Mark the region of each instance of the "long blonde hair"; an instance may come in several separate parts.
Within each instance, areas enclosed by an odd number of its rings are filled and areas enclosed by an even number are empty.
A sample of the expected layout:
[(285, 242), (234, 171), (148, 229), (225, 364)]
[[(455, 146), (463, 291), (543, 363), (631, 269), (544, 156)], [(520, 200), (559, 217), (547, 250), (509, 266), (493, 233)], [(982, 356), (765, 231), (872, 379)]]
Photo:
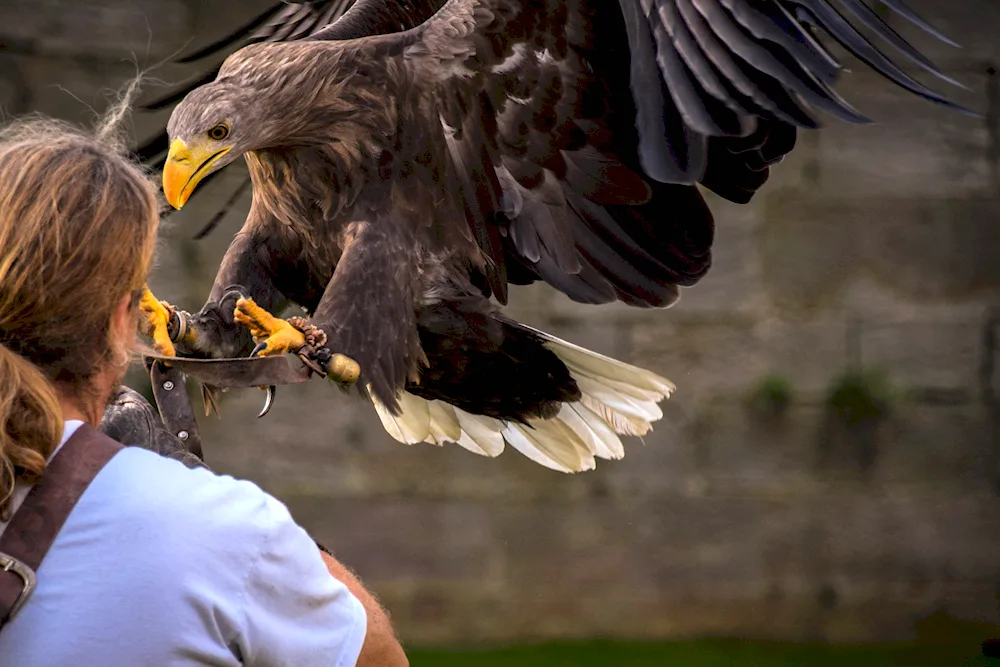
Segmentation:
[(148, 273), (158, 225), (157, 191), (146, 173), (128, 157), (117, 140), (106, 134), (90, 134), (51, 120), (19, 121), (0, 130), (0, 516), (7, 515), (15, 481), (33, 484), (42, 476), (47, 458), (62, 437), (63, 421), (58, 392), (72, 397), (88, 393), (91, 379), (115, 357), (110, 337), (111, 319), (122, 297), (141, 288)]

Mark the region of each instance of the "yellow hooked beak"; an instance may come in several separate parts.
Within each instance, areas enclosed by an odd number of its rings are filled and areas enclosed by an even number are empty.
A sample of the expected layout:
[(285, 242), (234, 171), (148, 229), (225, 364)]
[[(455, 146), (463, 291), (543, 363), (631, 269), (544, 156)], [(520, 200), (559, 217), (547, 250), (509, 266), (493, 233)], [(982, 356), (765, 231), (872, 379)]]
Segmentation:
[(162, 175), (164, 194), (172, 207), (179, 210), (183, 207), (198, 184), (210, 170), (211, 166), (232, 149), (230, 145), (212, 153), (204, 147), (196, 146), (190, 149), (181, 139), (175, 139), (171, 144)]

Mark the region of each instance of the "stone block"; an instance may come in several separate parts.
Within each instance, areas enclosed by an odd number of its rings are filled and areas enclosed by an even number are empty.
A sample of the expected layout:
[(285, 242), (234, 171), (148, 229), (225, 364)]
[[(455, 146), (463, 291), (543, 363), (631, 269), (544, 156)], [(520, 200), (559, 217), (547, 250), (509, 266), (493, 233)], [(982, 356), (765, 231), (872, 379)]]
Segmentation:
[(193, 52), (208, 45), (255, 18), (266, 10), (275, 6), (272, 0), (246, 0), (215, 2), (203, 2), (199, 0), (182, 0), (188, 7), (193, 35), (184, 53)]
[(956, 300), (988, 291), (996, 292), (1000, 285), (1000, 266), (996, 249), (1000, 243), (1000, 202), (995, 195), (937, 199), (908, 197), (871, 203), (877, 212), (877, 224), (860, 225), (856, 230), (862, 240), (865, 267), (873, 276), (910, 296), (926, 300)]
[(517, 603), (504, 591), (491, 587), (470, 585), (466, 582), (421, 581), (383, 582), (373, 586), (380, 601), (391, 612), (393, 625), (404, 645), (423, 645), (452, 646), (476, 643), (517, 642), (518, 637), (514, 620)]
[(877, 483), (906, 485), (957, 493), (988, 492), (996, 482), (991, 464), (996, 455), (993, 450), (991, 415), (989, 409), (977, 403), (962, 405), (925, 405), (904, 404), (894, 407), (885, 431), (878, 444), (878, 457), (874, 479)]
[(179, 0), (136, 0), (126, 3), (103, 0), (80, 3), (61, 0), (6, 0), (0, 6), (0, 35), (11, 34), (19, 43), (28, 44), (34, 53), (58, 55), (101, 54), (123, 59), (150, 58), (157, 59), (168, 56), (190, 39), (192, 27), (187, 4)]
[(547, 301), (556, 291), (548, 286), (537, 283), (523, 286), (509, 286), (508, 303), (503, 307), (504, 311), (508, 316), (526, 323), (532, 323), (533, 317), (537, 321), (543, 318), (549, 310)]
[(901, 322), (862, 323), (860, 340), (862, 365), (885, 370), (891, 380), (905, 390), (965, 391), (968, 397), (976, 396), (978, 388), (981, 359), (982, 323), (978, 321), (925, 321), (916, 320)]
[[(221, 472), (249, 478), (280, 497), (292, 494), (322, 493), (330, 496), (363, 495), (369, 492), (373, 470), (357, 463), (367, 454), (377, 457), (395, 445), (383, 431), (372, 409), (355, 398), (346, 397), (327, 382), (315, 381), (306, 384), (279, 388), (271, 413), (264, 419), (255, 419), (264, 398), (263, 392), (253, 389), (235, 389), (224, 394), (220, 405), (221, 419), (202, 418), (201, 427), (207, 462)], [(406, 446), (398, 445), (405, 457)]]
[(991, 358), (989, 361), (990, 375), (987, 379), (990, 383), (989, 390), (994, 406), (1000, 409), (1000, 322), (990, 324), (991, 332), (991, 349), (984, 350), (984, 354), (990, 354)]
[(763, 195), (760, 204), (766, 221), (759, 231), (759, 250), (763, 284), (778, 308), (814, 309), (830, 298), (853, 273), (859, 256), (858, 239), (851, 222), (852, 204), (848, 202), (821, 200), (813, 194), (806, 198), (792, 191), (775, 189)]
[(675, 321), (646, 325), (637, 324), (632, 329), (632, 361), (653, 370), (672, 380), (678, 387), (676, 399), (690, 405), (688, 401), (716, 393), (741, 393), (768, 370), (769, 365), (760, 332), (752, 321), (736, 319), (729, 321)]
[(848, 494), (825, 497), (822, 503), (823, 542), (820, 552), (823, 566), (829, 576), (835, 575), (854, 582), (940, 582), (946, 584), (970, 584), (995, 585), (995, 556), (1000, 546), (1000, 518), (993, 505), (993, 498), (987, 493), (947, 494), (900, 492), (867, 496)]
[(680, 495), (663, 496), (612, 503), (597, 501), (532, 507), (530, 512), (513, 502), (498, 510), (496, 521), (499, 540), (508, 555), (505, 572), (510, 584), (523, 591), (558, 587), (564, 591), (603, 590), (613, 597), (633, 595), (690, 596), (697, 592), (709, 598), (739, 597), (738, 589), (759, 590), (763, 581), (792, 574), (787, 564), (804, 516), (796, 504), (747, 496), (717, 494), (693, 499)]
[(748, 404), (739, 402), (719, 403), (707, 407), (702, 416), (702, 424), (696, 444), (698, 469), (706, 478), (709, 489), (721, 493), (756, 493), (781, 497), (792, 497), (807, 492), (816, 481), (816, 435), (822, 416), (821, 407), (792, 405), (779, 415), (771, 417), (758, 414)]
[[(664, 496), (654, 502), (541, 505), (508, 501), (490, 508), (491, 538), (500, 555), (493, 570), (476, 583), (369, 579), (393, 611), (404, 637), (433, 637), (438, 641), (521, 641), (546, 638), (582, 638), (600, 635), (659, 638), (691, 636), (706, 632), (755, 637), (873, 641), (910, 638), (915, 619), (926, 617), (942, 604), (995, 618), (995, 611), (978, 604), (989, 597), (992, 585), (975, 572), (990, 572), (988, 547), (963, 547), (978, 530), (995, 530), (996, 519), (989, 517), (987, 497), (943, 503), (925, 516), (918, 508), (934, 498), (905, 500), (874, 497), (855, 501), (849, 496), (805, 497), (796, 502), (731, 495), (692, 499)], [(951, 516), (973, 516), (971, 522), (948, 523)], [(860, 614), (868, 623), (852, 622)]]
[(32, 57), (19, 57), (22, 75), (30, 87), (31, 110), (86, 126), (92, 126), (96, 116), (104, 111), (117, 96), (127, 80), (136, 74), (135, 66), (125, 61), (110, 60), (104, 61), (90, 57), (55, 56), (49, 57), (36, 56)]
[(908, 299), (926, 301), (971, 297), (1000, 287), (1000, 273), (994, 250), (998, 241), (998, 226), (989, 221), (1000, 220), (1000, 207), (993, 197), (972, 197), (964, 199), (941, 199), (917, 197), (826, 197), (812, 193), (807, 196), (790, 191), (769, 193), (762, 204), (767, 210), (767, 222), (761, 227), (760, 248), (764, 284), (778, 308), (805, 310), (844, 302), (840, 295), (849, 283), (869, 276)]
[(6, 53), (1, 43), (0, 46), (0, 118), (10, 118), (27, 112), (31, 107), (32, 99), (31, 88), (22, 71), (23, 57)]
[[(890, 24), (908, 37), (913, 34), (918, 36), (914, 43), (921, 51), (939, 65), (953, 67), (963, 65), (971, 69), (973, 65), (989, 60), (1000, 58), (1000, 49), (995, 40), (990, 37), (993, 26), (1000, 24), (1000, 7), (993, 3), (964, 4), (960, 5), (943, 4), (932, 0), (909, 0), (906, 4), (937, 29), (960, 44), (962, 48), (956, 48), (927, 35), (915, 28), (903, 18), (890, 12), (889, 17)], [(941, 90), (956, 93), (956, 89), (942, 86)]]
[[(372, 584), (398, 620), (404, 637), (429, 641), (523, 641), (527, 638), (582, 637), (603, 634), (656, 637), (685, 636), (708, 630), (790, 638), (835, 636), (843, 640), (871, 640), (904, 635), (914, 614), (928, 609), (927, 591), (945, 591), (961, 580), (976, 591), (990, 586), (997, 528), (992, 496), (939, 485), (929, 493), (909, 492), (900, 479), (876, 476), (867, 486), (811, 484), (802, 475), (819, 407), (802, 409), (777, 437), (751, 423), (740, 405), (714, 406), (699, 423), (667, 415), (666, 424), (680, 426), (676, 439), (659, 428), (644, 446), (631, 442), (623, 462), (601, 462), (595, 472), (570, 477), (547, 471), (511, 451), (491, 461), (454, 448), (407, 447), (389, 440), (371, 415), (318, 383), (283, 390), (271, 419), (253, 422), (259, 392), (243, 392), (222, 408), (226, 419), (204, 430), (209, 461), (219, 469), (260, 481), (288, 504), (299, 522)], [(901, 466), (910, 436), (900, 433), (898, 449), (880, 460), (879, 466)], [(819, 594), (827, 585), (835, 591), (836, 608), (820, 614)], [(848, 623), (851, 612), (880, 615), (877, 627)], [(943, 477), (954, 474), (946, 451), (922, 465), (939, 466)], [(684, 483), (693, 471), (708, 481), (698, 494)], [(767, 610), (768, 623), (753, 623), (749, 609)], [(953, 428), (937, 419), (942, 433)]]
[[(837, 451), (831, 451), (824, 428), (828, 428), (826, 407), (819, 405), (794, 405), (779, 417), (763, 418), (742, 404), (718, 402), (705, 408), (691, 438), (696, 471), (704, 477), (707, 492), (740, 491), (785, 496), (811, 492), (814, 486), (838, 480), (865, 480), (876, 487), (901, 487), (948, 493), (986, 493), (995, 482), (991, 466), (994, 456), (989, 412), (980, 405), (923, 405), (903, 404), (893, 408), (887, 422), (873, 436), (869, 474), (859, 475), (855, 464), (853, 475), (846, 475), (844, 455), (857, 454), (856, 448), (864, 442), (839, 442)], [(859, 441), (865, 434), (847, 433), (842, 437)]]
[(961, 295), (960, 291), (950, 298), (916, 298), (881, 278), (866, 272), (852, 278), (840, 292), (838, 299), (828, 307), (843, 313), (856, 322), (893, 322), (913, 320), (940, 321), (984, 321), (990, 304), (971, 291)]
[(464, 582), (484, 586), (499, 566), (499, 558), (491, 508), (475, 502), (460, 503), (400, 498), (368, 499), (363, 500), (322, 498), (313, 496), (291, 497), (284, 498), (294, 517), (322, 543), (367, 581), (389, 583), (401, 581), (444, 582)]
[(802, 320), (769, 318), (760, 324), (768, 361), (768, 372), (785, 379), (791, 384), (794, 401), (815, 402), (825, 396), (832, 378), (838, 375), (850, 362), (850, 320), (833, 312), (811, 320)]
[(688, 399), (719, 393), (743, 399), (766, 375), (777, 374), (788, 380), (800, 399), (814, 400), (825, 392), (831, 379), (847, 365), (848, 321), (835, 316), (803, 321), (765, 316), (752, 320), (734, 319), (677, 320), (654, 325), (636, 325), (632, 327), (631, 361), (661, 373), (678, 385), (676, 399), (687, 404)]
[[(988, 132), (984, 121), (926, 102), (861, 66), (845, 77), (837, 90), (875, 123), (867, 125), (854, 125), (837, 121), (828, 122), (818, 136), (818, 178), (813, 192), (837, 196), (849, 191), (853, 197), (885, 197), (906, 198), (918, 191), (922, 197), (935, 198), (959, 197), (983, 192), (991, 187), (991, 173), (987, 159)], [(968, 60), (966, 65), (945, 72), (970, 87), (970, 91), (961, 91), (941, 84), (938, 89), (978, 112), (986, 109), (986, 67), (971, 68)]]

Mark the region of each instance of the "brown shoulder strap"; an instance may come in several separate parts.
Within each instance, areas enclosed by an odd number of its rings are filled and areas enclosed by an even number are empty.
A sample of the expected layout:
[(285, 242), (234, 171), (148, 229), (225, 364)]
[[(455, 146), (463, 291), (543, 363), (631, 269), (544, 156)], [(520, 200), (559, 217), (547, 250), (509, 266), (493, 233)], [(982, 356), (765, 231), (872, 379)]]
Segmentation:
[(0, 628), (14, 615), (34, 589), (35, 573), (72, 510), (91, 482), (110, 459), (122, 449), (121, 445), (87, 424), (82, 424), (47, 466), (41, 480), (29, 493), (0, 538)]

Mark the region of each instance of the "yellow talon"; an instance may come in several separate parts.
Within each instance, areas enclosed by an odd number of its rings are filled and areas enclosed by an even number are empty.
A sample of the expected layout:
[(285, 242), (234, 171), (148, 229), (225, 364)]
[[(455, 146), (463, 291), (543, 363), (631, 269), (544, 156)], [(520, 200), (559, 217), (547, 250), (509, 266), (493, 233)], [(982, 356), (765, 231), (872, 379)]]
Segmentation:
[(307, 343), (304, 334), (285, 320), (277, 318), (259, 306), (251, 299), (241, 299), (237, 301), (234, 316), (235, 321), (248, 327), (255, 342), (266, 344), (259, 353), (264, 356), (281, 354), (297, 351)]
[(172, 306), (156, 299), (147, 286), (143, 288), (139, 304), (139, 308), (143, 316), (140, 320), (139, 325), (140, 332), (153, 339), (153, 346), (156, 351), (165, 356), (176, 356), (176, 351), (169, 335), (168, 328), (172, 313)]

